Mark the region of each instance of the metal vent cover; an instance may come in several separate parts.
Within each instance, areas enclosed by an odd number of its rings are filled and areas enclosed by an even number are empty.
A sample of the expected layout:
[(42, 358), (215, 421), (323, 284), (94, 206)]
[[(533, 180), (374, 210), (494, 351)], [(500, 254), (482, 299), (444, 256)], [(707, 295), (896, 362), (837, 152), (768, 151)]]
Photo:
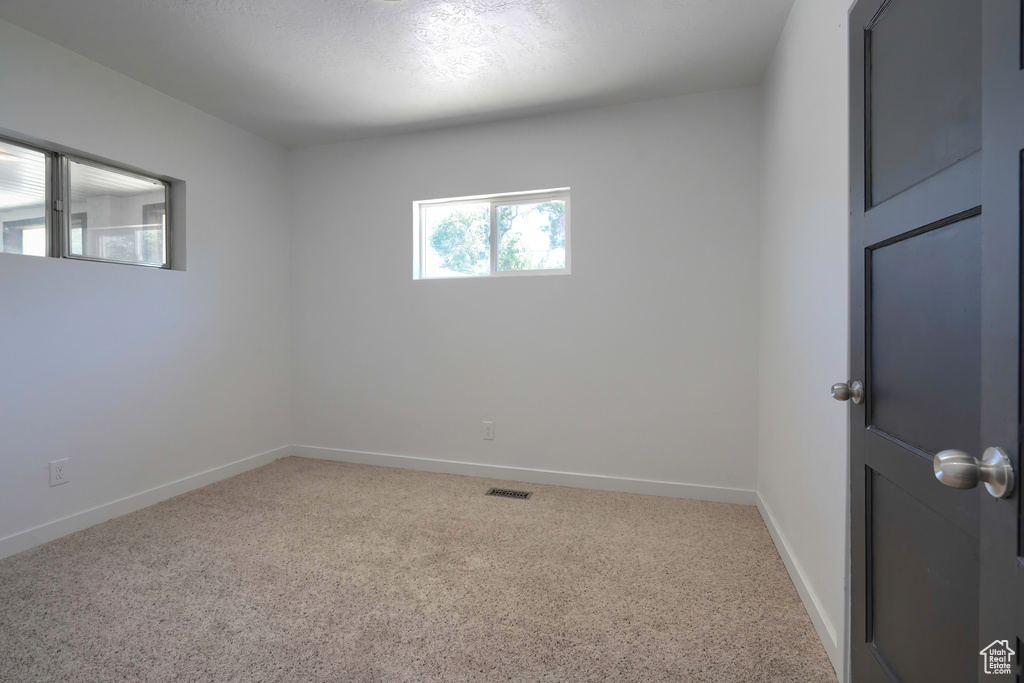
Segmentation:
[(504, 497), (509, 498), (526, 500), (532, 498), (533, 492), (515, 490), (499, 488), (490, 488), (485, 495), (490, 496)]

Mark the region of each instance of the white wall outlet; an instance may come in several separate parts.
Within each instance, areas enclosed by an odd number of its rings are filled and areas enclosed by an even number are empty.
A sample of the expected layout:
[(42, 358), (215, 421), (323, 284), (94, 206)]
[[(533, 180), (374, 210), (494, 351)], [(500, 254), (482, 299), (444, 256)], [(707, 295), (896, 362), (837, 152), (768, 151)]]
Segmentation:
[(69, 479), (69, 459), (66, 458), (49, 462), (49, 484), (51, 487), (67, 483)]
[(484, 421), (482, 431), (483, 435), (483, 439), (488, 440), (494, 440), (494, 422), (488, 421)]

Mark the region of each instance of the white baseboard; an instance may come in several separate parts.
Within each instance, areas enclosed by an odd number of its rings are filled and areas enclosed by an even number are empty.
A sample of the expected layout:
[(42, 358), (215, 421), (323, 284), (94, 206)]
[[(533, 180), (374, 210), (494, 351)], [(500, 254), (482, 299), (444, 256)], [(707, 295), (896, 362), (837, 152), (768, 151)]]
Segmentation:
[(264, 465), (289, 455), (334, 461), (391, 467), (503, 480), (739, 504), (756, 505), (835, 669), (841, 681), (843, 654), (836, 628), (826, 615), (819, 599), (807, 581), (804, 573), (766, 503), (756, 491), (704, 485), (564, 472), (309, 446), (284, 446), (162, 485), (19, 532), (0, 539), (0, 559), (13, 555), (58, 538)]
[(264, 465), (290, 454), (290, 447), (286, 446), (243, 459), (131, 495), (10, 535), (0, 539), (0, 558), (4, 558), (119, 516), (133, 512), (171, 498)]
[(843, 681), (843, 649), (835, 626), (827, 616), (817, 595), (808, 582), (802, 567), (792, 552), (791, 548), (776, 521), (770, 509), (761, 496), (756, 494), (756, 505), (807, 611), (839, 679)]
[(372, 465), (512, 481), (681, 498), (750, 505), (756, 505), (756, 491), (750, 490), (683, 483), (615, 477), (494, 465), (408, 456), (355, 451), (342, 449), (307, 446), (292, 446), (291, 455), (296, 456), (351, 463)]

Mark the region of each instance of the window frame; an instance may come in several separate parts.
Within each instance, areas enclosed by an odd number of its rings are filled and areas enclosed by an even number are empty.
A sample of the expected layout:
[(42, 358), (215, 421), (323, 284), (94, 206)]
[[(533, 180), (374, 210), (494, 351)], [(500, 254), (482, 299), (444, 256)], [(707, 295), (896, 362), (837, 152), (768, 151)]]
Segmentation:
[[(414, 245), (413, 264), (413, 280), (477, 280), (498, 277), (515, 277), (549, 275), (571, 275), (571, 212), (570, 187), (543, 190), (503, 193), (417, 201), (413, 201), (413, 241)], [(498, 269), (499, 246), (498, 241), (497, 210), (499, 206), (538, 203), (555, 200), (565, 201), (565, 267), (561, 268), (502, 271)], [(484, 275), (442, 276), (434, 277), (425, 275), (425, 262), (427, 250), (425, 224), (425, 212), (428, 207), (451, 207), (487, 203), (489, 208), (489, 272)]]
[[(56, 258), (135, 266), (165, 270), (174, 270), (172, 203), (173, 181), (165, 177), (107, 161), (94, 158), (75, 152), (46, 146), (0, 133), (0, 142), (43, 154), (47, 163), (44, 214), (46, 233), (46, 258)], [(160, 264), (71, 254), (71, 231), (73, 218), (82, 212), (73, 214), (70, 196), (70, 161), (80, 164), (154, 183), (158, 183), (163, 187), (165, 208), (164, 251), (164, 261)]]
[[(171, 233), (172, 227), (171, 198), (172, 184), (164, 179), (148, 175), (104, 162), (73, 154), (60, 154), (58, 161), (60, 166), (61, 182), (60, 186), (62, 206), (69, 210), (60, 210), (60, 234), (59, 239), (61, 258), (76, 260), (139, 266), (162, 269), (171, 269)], [(164, 191), (165, 217), (165, 226), (163, 238), (164, 246), (164, 261), (160, 264), (72, 254), (70, 250), (71, 233), (70, 162), (72, 162), (150, 182), (160, 183)]]
[[(45, 248), (46, 254), (44, 258), (52, 256), (56, 242), (54, 236), (56, 229), (55, 212), (54, 208), (56, 199), (55, 184), (57, 176), (57, 153), (52, 150), (21, 140), (0, 135), (0, 142), (42, 154), (45, 159), (45, 177), (44, 208)], [(29, 255), (37, 258), (39, 256)]]

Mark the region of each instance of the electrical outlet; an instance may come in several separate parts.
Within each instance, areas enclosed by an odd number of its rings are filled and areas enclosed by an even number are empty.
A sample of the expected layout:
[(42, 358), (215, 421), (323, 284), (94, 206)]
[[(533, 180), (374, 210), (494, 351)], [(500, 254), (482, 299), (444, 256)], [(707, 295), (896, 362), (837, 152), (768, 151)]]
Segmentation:
[(483, 439), (488, 440), (494, 440), (494, 422), (488, 421), (483, 421)]
[(51, 487), (67, 483), (69, 479), (69, 459), (66, 458), (49, 462), (49, 484)]

